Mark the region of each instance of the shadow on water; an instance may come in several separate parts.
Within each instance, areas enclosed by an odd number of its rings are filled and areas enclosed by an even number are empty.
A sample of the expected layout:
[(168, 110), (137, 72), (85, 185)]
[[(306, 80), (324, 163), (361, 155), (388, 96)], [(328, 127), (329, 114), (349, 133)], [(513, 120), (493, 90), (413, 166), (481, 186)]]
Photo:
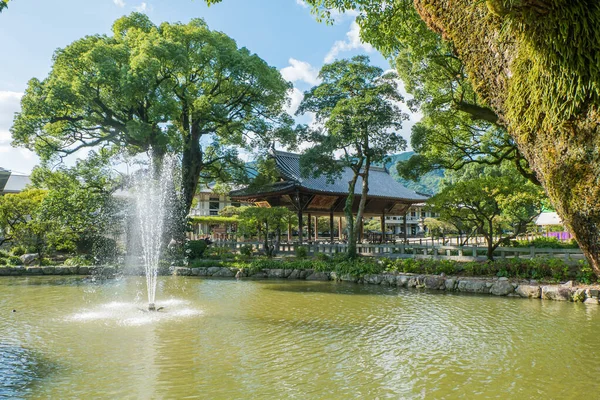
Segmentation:
[(397, 287), (376, 285), (365, 285), (347, 282), (302, 282), (300, 283), (283, 281), (275, 284), (271, 281), (252, 281), (255, 282), (268, 285), (263, 289), (267, 290), (297, 293), (341, 294), (344, 295), (383, 295), (396, 296), (399, 290)]
[(12, 399), (28, 397), (37, 385), (50, 376), (55, 372), (59, 370), (59, 366), (45, 358), (38, 352), (18, 346), (0, 343), (0, 398), (8, 398)]
[(69, 276), (65, 277), (49, 276), (45, 277), (41, 276), (42, 277), (23, 277), (13, 278), (13, 277), (2, 284), (6, 286), (75, 286), (98, 285), (115, 285), (120, 282), (120, 278), (111, 278), (83, 276)]

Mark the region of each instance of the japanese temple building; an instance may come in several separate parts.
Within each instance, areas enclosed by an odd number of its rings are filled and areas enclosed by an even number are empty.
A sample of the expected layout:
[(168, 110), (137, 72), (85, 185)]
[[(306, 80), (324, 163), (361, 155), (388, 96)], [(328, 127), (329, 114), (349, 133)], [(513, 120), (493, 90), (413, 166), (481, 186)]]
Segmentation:
[[(230, 192), (229, 196), (234, 201), (252, 203), (260, 207), (269, 207), (284, 206), (297, 213), (299, 225), (299, 242), (303, 241), (303, 223), (306, 215), (309, 235), (312, 229), (313, 218), (328, 216), (330, 224), (330, 240), (334, 242), (334, 217), (339, 217), (339, 226), (338, 231), (341, 239), (342, 234), (341, 219), (344, 215), (344, 206), (348, 191), (348, 183), (354, 175), (349, 167), (342, 171), (341, 177), (333, 182), (328, 182), (327, 176), (311, 177), (303, 177), (300, 172), (300, 155), (281, 151), (275, 151), (274, 156), (279, 174), (279, 181), (259, 188), (247, 188)], [(387, 169), (371, 166), (369, 176), (369, 191), (364, 213), (364, 217), (381, 217), (381, 231), (385, 232), (385, 215), (405, 215), (412, 204), (422, 203), (427, 200), (427, 196), (421, 195), (405, 187), (391, 177)], [(354, 213), (357, 212), (363, 180), (359, 177), (355, 190)], [(404, 231), (406, 240), (406, 225)]]

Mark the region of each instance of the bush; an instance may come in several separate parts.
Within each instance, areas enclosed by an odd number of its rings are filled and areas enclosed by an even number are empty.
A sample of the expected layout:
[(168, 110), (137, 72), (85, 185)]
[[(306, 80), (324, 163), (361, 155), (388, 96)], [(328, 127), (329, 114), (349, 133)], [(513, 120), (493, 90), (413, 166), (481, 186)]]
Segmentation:
[(87, 257), (83, 255), (73, 257), (69, 258), (64, 261), (63, 265), (68, 266), (87, 266), (92, 265), (92, 261)]
[(207, 248), (207, 243), (203, 240), (191, 240), (186, 242), (185, 247), (185, 253), (189, 260), (196, 260), (202, 258)]
[(303, 259), (307, 257), (308, 255), (308, 248), (305, 246), (297, 246), (295, 249), (295, 254), (296, 258), (301, 259)]
[(217, 260), (199, 259), (194, 259), (189, 265), (190, 268), (203, 268), (216, 267), (227, 266), (222, 264), (222, 262)]
[(219, 258), (225, 260), (230, 259), (235, 257), (235, 256), (230, 248), (224, 247), (215, 246), (211, 246), (206, 249), (204, 253), (204, 257), (211, 258)]
[(331, 259), (332, 258), (328, 255), (323, 253), (317, 253), (316, 257), (314, 257), (318, 260), (323, 261), (330, 261)]
[(253, 246), (250, 244), (244, 244), (246, 245), (242, 245), (239, 250), (241, 254), (248, 257), (252, 256), (253, 250)]
[(579, 261), (577, 276), (576, 277), (577, 281), (586, 284), (590, 284), (596, 280), (596, 277), (592, 269), (588, 263), (583, 260)]
[(20, 257), (16, 256), (8, 256), (6, 259), (6, 265), (16, 266), (21, 265), (22, 265), (22, 261), (21, 261)]
[(14, 256), (20, 256), (24, 254), (26, 254), (27, 250), (24, 245), (18, 245), (11, 248), (11, 254)]

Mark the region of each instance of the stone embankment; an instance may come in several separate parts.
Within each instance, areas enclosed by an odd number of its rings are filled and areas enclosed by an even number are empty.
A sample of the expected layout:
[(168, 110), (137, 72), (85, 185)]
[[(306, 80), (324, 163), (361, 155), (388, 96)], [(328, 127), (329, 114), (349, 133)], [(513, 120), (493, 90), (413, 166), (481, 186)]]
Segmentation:
[[(240, 271), (240, 278), (250, 277), (256, 279), (280, 279), (322, 281), (340, 281), (367, 284), (468, 293), (487, 294), (499, 296), (509, 296), (550, 300), (581, 302), (588, 304), (599, 304), (599, 287), (583, 286), (575, 286), (572, 281), (562, 284), (548, 284), (535, 281), (513, 280), (506, 278), (489, 277), (485, 278), (436, 275), (424, 275), (395, 273), (366, 275), (360, 278), (348, 274), (339, 275), (334, 272), (322, 272), (309, 269), (266, 269), (258, 271), (239, 270), (236, 268), (216, 267), (198, 268), (177, 267), (173, 268), (173, 275), (228, 278), (234, 278)], [(32, 266), (24, 267), (0, 267), (0, 276), (78, 275), (97, 276), (110, 278), (115, 276), (119, 271), (114, 267), (62, 266), (44, 266), (40, 267)], [(139, 275), (140, 271), (136, 271), (134, 275)]]
[[(498, 278), (494, 277), (481, 278), (477, 277), (464, 277), (437, 275), (395, 274), (386, 274), (366, 275), (360, 278), (348, 274), (344, 275), (339, 275), (334, 272), (319, 272), (308, 269), (304, 270), (288, 269), (266, 269), (259, 271), (241, 271), (241, 277), (281, 279), (296, 279), (322, 281), (344, 281), (358, 283), (455, 292), (485, 294), (551, 300), (582, 302), (590, 304), (599, 304), (599, 291), (598, 287), (575, 286), (572, 281), (562, 284), (546, 284), (535, 281), (513, 280), (502, 277)], [(195, 268), (175, 267), (173, 275), (184, 276), (221, 277), (235, 277), (239, 269), (223, 267)]]

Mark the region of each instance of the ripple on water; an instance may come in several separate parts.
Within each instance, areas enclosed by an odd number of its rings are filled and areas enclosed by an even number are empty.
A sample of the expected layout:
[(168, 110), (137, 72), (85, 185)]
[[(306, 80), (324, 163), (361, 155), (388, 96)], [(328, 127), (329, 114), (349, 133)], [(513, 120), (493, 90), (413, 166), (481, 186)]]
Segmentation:
[(102, 322), (109, 325), (113, 324), (117, 326), (139, 326), (143, 325), (175, 321), (185, 318), (197, 317), (203, 314), (202, 310), (190, 307), (190, 303), (186, 301), (177, 299), (167, 299), (156, 304), (157, 308), (164, 308), (156, 312), (147, 312), (147, 303), (131, 302), (111, 302), (99, 305), (91, 309), (86, 309), (68, 316), (64, 320), (68, 322)]

